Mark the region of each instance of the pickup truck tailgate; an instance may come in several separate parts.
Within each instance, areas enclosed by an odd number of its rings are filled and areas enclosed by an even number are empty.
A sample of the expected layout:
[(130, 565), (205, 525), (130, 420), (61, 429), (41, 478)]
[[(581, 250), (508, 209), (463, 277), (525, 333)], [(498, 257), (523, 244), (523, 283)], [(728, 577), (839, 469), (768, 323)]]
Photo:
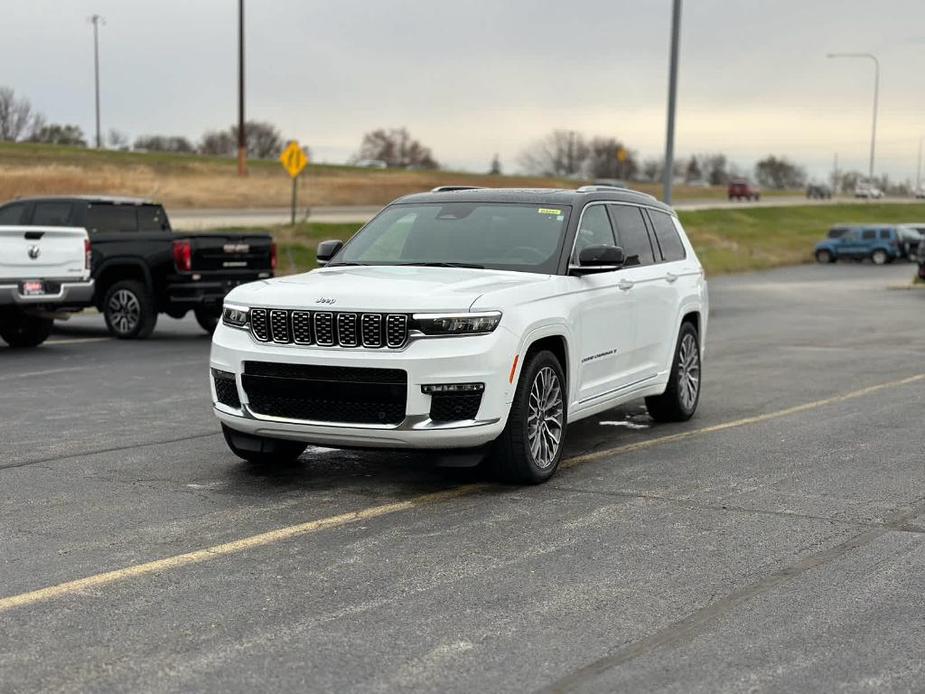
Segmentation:
[(86, 248), (87, 232), (80, 227), (0, 226), (0, 279), (24, 279), (55, 278), (59, 279), (78, 278), (84, 279), (89, 276), (89, 269), (86, 265)]
[(205, 234), (190, 237), (192, 245), (192, 271), (235, 270), (248, 270), (267, 271), (271, 270), (271, 239), (267, 236), (228, 234)]

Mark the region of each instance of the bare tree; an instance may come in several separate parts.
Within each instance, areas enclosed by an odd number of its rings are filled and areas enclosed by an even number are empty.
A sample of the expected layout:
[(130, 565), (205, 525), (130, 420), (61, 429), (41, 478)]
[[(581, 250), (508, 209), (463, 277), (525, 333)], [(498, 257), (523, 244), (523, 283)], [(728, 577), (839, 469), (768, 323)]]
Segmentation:
[(132, 148), (139, 150), (179, 153), (194, 153), (195, 149), (190, 141), (186, 138), (182, 136), (144, 135), (137, 137)]
[(28, 139), (32, 142), (73, 146), (86, 147), (87, 143), (83, 133), (80, 127), (76, 125), (70, 125), (51, 124), (47, 125), (43, 125), (31, 134)]
[(731, 176), (728, 170), (729, 163), (726, 156), (720, 153), (706, 153), (698, 155), (701, 170), (703, 176), (708, 183), (712, 185), (725, 185)]
[(385, 161), (388, 167), (433, 169), (439, 167), (432, 155), (430, 148), (424, 146), (418, 141), (412, 138), (406, 128), (393, 128), (389, 129), (378, 129), (365, 134), (358, 152), (355, 156), (353, 161), (370, 160)]
[(0, 87), (0, 141), (16, 141), (31, 134), (33, 130), (39, 129), (44, 124), (44, 120), (40, 115), (33, 113), (31, 105), (28, 99), (16, 97), (13, 89), (6, 87)]
[[(282, 152), (284, 143), (280, 132), (272, 123), (257, 121), (246, 121), (245, 126), (247, 145), (247, 153), (250, 158), (264, 159), (275, 158)], [(236, 144), (238, 137), (238, 126), (231, 126), (230, 135)]]
[(776, 157), (771, 155), (755, 164), (755, 174), (759, 183), (764, 186), (777, 189), (794, 188), (803, 186), (806, 180), (805, 170), (784, 157)]
[[(628, 150), (620, 140), (612, 137), (595, 137), (590, 142), (586, 165), (588, 175), (593, 178), (630, 179), (635, 177), (639, 168), (635, 155)], [(617, 157), (621, 151), (625, 152), (623, 162)]]
[(491, 175), (501, 175), (502, 169), (500, 159), (497, 153), (493, 157), (491, 163), (489, 173)]
[(233, 156), (237, 150), (237, 139), (231, 135), (230, 131), (226, 130), (224, 131), (209, 131), (204, 134), (198, 149), (201, 154), (220, 156)]
[(520, 164), (530, 173), (549, 176), (577, 176), (581, 173), (590, 153), (590, 148), (581, 134), (572, 130), (555, 130), (541, 140), (536, 142), (523, 152), (520, 157)]
[(127, 148), (129, 144), (129, 138), (127, 134), (115, 128), (111, 128), (108, 132), (107, 137), (108, 146), (113, 149), (122, 150)]
[(641, 169), (642, 175), (645, 180), (654, 182), (660, 180), (663, 167), (663, 161), (658, 158), (654, 158), (650, 157), (643, 161)]

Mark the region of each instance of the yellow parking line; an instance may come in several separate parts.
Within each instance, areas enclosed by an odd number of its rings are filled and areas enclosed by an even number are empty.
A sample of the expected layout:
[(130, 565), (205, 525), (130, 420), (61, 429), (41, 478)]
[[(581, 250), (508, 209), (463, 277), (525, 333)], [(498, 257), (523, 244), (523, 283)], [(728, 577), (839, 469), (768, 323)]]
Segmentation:
[[(234, 554), (296, 537), (425, 506), (487, 490), (494, 485), (486, 483), (464, 485), (450, 490), (420, 495), (408, 500), (381, 505), (285, 527), (198, 550), (103, 573), (0, 599), (0, 612), (38, 603), (128, 579), (162, 572)], [(562, 467), (569, 468), (583, 463), (706, 434), (767, 421), (860, 397), (876, 392), (909, 384), (925, 379), (925, 373), (871, 386), (829, 398), (823, 399), (760, 415), (743, 418), (693, 430), (654, 438), (570, 458), (562, 462)]]

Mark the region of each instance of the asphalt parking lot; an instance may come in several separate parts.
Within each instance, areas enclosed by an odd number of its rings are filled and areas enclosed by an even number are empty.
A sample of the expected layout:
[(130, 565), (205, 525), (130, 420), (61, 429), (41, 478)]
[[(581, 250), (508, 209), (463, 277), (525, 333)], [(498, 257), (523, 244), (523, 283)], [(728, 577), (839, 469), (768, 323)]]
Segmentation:
[(543, 487), (498, 487), (475, 473), (435, 469), (427, 455), (309, 450), (297, 465), (271, 471), (247, 466), (228, 453), (210, 410), (207, 369), (209, 340), (192, 321), (163, 318), (152, 340), (128, 343), (109, 340), (96, 316), (72, 320), (39, 350), (0, 350), (0, 690), (189, 691), (319, 690), (804, 691), (908, 691), (922, 688), (925, 575), (925, 292), (890, 289), (911, 279), (912, 265), (837, 264), (720, 278), (711, 282), (712, 311), (700, 411), (688, 424), (654, 425), (639, 403), (573, 426), (564, 470)]

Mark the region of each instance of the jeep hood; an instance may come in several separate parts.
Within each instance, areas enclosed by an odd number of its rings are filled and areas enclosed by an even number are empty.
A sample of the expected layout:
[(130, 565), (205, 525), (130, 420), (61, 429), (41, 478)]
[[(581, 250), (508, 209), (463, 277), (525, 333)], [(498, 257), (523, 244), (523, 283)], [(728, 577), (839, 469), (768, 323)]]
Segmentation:
[(508, 271), (455, 268), (376, 266), (327, 267), (302, 274), (255, 282), (235, 288), (226, 298), (226, 302), (268, 307), (362, 311), (402, 312), (421, 311), (467, 311), (479, 297), (494, 291), (549, 281), (549, 275)]

